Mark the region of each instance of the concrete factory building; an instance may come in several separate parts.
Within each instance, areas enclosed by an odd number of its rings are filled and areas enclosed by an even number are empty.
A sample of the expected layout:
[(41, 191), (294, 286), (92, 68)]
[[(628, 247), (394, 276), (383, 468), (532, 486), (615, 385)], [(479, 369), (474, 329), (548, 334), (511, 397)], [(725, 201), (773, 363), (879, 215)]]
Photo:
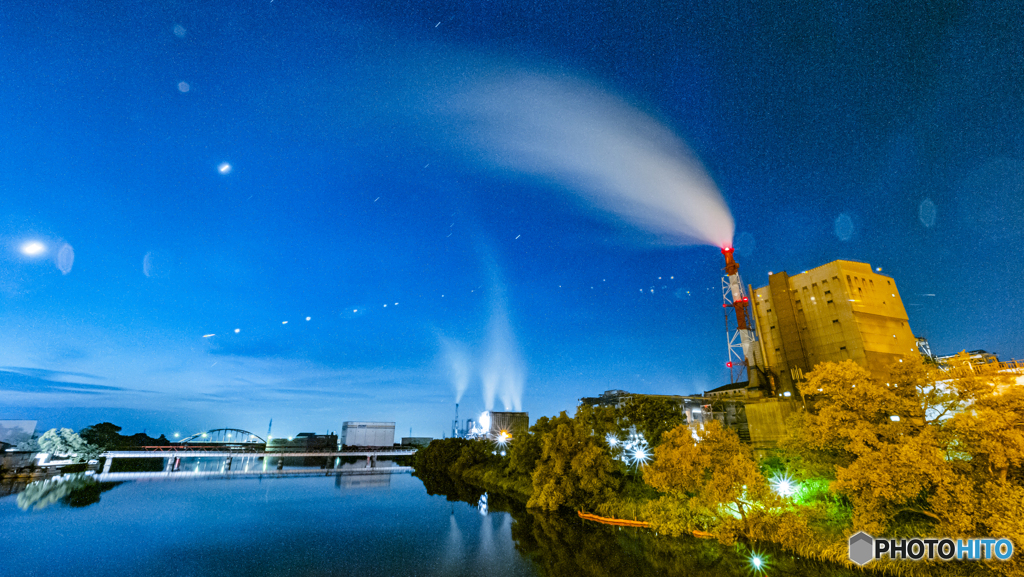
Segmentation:
[(343, 446), (370, 447), (393, 447), (395, 435), (395, 422), (343, 422), (341, 442)]
[[(529, 427), (529, 416), (527, 412), (497, 412), (493, 411), (488, 413), (489, 419), (487, 434), (490, 438), (499, 438), (503, 431), (514, 438), (519, 435), (523, 435), (527, 434)], [(484, 424), (484, 419), (481, 417), (481, 424)]]
[(838, 260), (791, 277), (784, 272), (771, 274), (768, 286), (753, 290), (753, 313), (764, 359), (769, 370), (778, 378), (777, 391), (797, 393), (793, 385), (822, 362), (852, 359), (880, 379), (888, 378), (887, 368), (904, 357), (918, 354), (917, 341), (910, 328), (907, 314), (893, 278), (876, 273), (867, 263)]

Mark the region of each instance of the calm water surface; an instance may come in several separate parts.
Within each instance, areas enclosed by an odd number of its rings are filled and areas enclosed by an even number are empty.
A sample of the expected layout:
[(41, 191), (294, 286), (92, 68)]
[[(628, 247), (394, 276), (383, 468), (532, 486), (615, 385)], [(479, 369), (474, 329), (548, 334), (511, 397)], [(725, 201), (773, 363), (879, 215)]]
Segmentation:
[[(195, 576), (322, 575), (615, 575), (749, 575), (745, 555), (707, 540), (660, 538), (645, 530), (626, 530), (585, 523), (572, 516), (543, 515), (491, 499), (486, 514), (473, 504), (428, 495), (420, 480), (405, 473), (396, 475), (179, 481), (126, 482), (103, 492), (99, 502), (79, 508), (58, 504), (38, 510), (21, 511), (14, 495), (0, 499), (0, 556), (4, 575), (170, 575)], [(807, 564), (780, 555), (770, 572), (779, 575), (849, 574), (841, 569)]]

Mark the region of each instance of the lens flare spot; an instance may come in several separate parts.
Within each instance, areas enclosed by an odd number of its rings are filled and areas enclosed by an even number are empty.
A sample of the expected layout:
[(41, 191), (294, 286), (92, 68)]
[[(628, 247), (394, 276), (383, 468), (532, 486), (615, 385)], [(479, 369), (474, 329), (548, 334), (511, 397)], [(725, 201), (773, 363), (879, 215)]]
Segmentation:
[(59, 250), (56, 259), (56, 265), (63, 275), (67, 275), (71, 272), (74, 260), (74, 250), (70, 244), (64, 243)]
[(919, 206), (919, 220), (923, 226), (930, 228), (935, 224), (937, 213), (937, 207), (931, 199), (924, 199)]
[(854, 225), (853, 221), (849, 215), (845, 213), (841, 213), (836, 219), (834, 228), (835, 234), (841, 241), (848, 241), (854, 235)]
[(46, 245), (39, 241), (29, 241), (22, 244), (20, 248), (21, 253), (27, 256), (34, 257), (42, 255), (46, 253), (47, 249)]

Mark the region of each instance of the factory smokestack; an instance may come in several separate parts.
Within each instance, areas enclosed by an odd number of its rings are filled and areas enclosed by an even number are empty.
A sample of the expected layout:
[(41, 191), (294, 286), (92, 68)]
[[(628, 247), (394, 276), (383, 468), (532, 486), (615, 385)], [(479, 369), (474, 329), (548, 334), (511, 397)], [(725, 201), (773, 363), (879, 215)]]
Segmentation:
[[(726, 260), (725, 275), (722, 280), (723, 296), (723, 306), (726, 310), (726, 325), (729, 348), (729, 358), (727, 363), (733, 382), (737, 382), (746, 368), (749, 387), (758, 387), (764, 384), (760, 378), (763, 367), (759, 357), (756, 332), (750, 320), (749, 299), (738, 271), (739, 266), (734, 257), (734, 247), (726, 246), (720, 249)], [(735, 332), (731, 328), (728, 310), (733, 309), (735, 321)]]

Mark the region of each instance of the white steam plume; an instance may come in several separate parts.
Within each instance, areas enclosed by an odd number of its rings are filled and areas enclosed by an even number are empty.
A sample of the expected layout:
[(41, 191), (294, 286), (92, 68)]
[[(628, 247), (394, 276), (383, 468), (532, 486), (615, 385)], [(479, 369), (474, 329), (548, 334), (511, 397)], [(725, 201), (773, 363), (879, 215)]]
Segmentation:
[(473, 367), (472, 361), (468, 352), (462, 344), (441, 336), (441, 347), (455, 394), (455, 402), (459, 403), (469, 384), (471, 378)]
[(596, 205), (654, 233), (671, 237), (676, 242), (697, 242), (720, 246), (731, 245), (735, 222), (718, 189), (701, 164), (682, 141), (656, 120), (590, 83), (527, 70), (503, 68), (500, 72), (481, 73), (453, 87), (444, 102), (446, 128), (459, 131), (458, 142), (468, 138), (480, 159), (488, 166), (546, 177)]
[(481, 368), (481, 378), (485, 406), (488, 411), (493, 410), (496, 396), (500, 400), (505, 410), (521, 411), (525, 376), (524, 366), (504, 307), (496, 304), (493, 309), (488, 328), (488, 337), (485, 354)]

